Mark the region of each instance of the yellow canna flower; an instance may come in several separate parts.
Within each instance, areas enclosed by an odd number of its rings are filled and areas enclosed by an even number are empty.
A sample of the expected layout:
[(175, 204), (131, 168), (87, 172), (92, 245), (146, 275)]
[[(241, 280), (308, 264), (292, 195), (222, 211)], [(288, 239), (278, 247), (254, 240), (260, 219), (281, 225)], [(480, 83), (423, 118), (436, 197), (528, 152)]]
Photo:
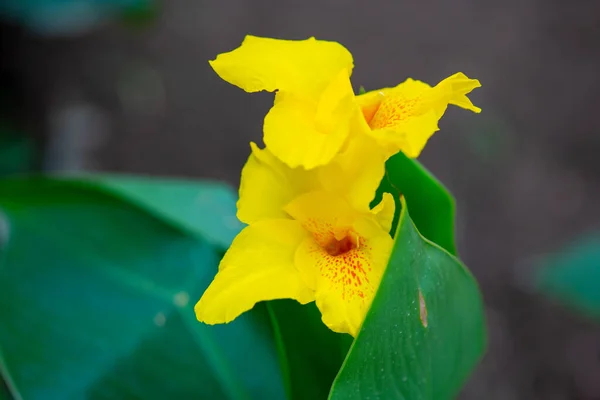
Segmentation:
[(386, 193), (379, 205), (370, 210), (369, 205), (384, 174), (384, 157), (380, 147), (369, 136), (365, 135), (350, 142), (330, 164), (311, 170), (289, 167), (271, 154), (268, 149), (261, 149), (251, 143), (252, 153), (243, 170), (238, 205), (238, 217), (249, 225), (236, 238), (220, 263), (219, 272), (195, 308), (199, 321), (212, 324), (229, 322), (261, 301), (284, 298), (294, 299), (303, 304), (314, 300), (321, 311), (324, 323), (334, 331), (356, 334), (378, 286), (392, 247), (390, 232), (395, 206), (392, 196)]
[(343, 198), (354, 208), (361, 211), (369, 211), (369, 206), (385, 173), (385, 157), (382, 150), (373, 139), (366, 135), (361, 135), (350, 141), (330, 163), (324, 166), (309, 170), (300, 167), (290, 168), (272, 154), (269, 148), (259, 149), (256, 144), (251, 143), (252, 152), (242, 171), (237, 216), (243, 223), (250, 224), (263, 219), (276, 218), (287, 218), (289, 214), (283, 209), (287, 204), (300, 195), (314, 190), (324, 190), (337, 194)]
[(328, 164), (343, 148), (348, 140), (363, 133), (371, 134), (385, 150), (388, 157), (402, 150), (408, 157), (417, 157), (430, 137), (438, 130), (438, 123), (449, 103), (476, 112), (480, 112), (465, 95), (481, 85), (478, 81), (458, 73), (442, 81), (433, 88), (426, 83), (410, 79), (393, 88), (386, 88), (355, 96), (350, 81), (353, 64), (352, 56), (341, 44), (313, 39), (295, 41), (247, 36), (240, 47), (230, 52), (218, 55), (210, 64), (221, 78), (249, 92), (263, 91), (277, 91), (274, 104), (264, 120), (264, 143), (275, 156), (292, 168), (301, 166), (308, 169)]
[(452, 104), (479, 113), (481, 109), (473, 105), (466, 95), (476, 88), (481, 86), (478, 80), (470, 79), (462, 73), (457, 73), (445, 79), (434, 87), (422, 82), (410, 79), (393, 88), (386, 88), (370, 92), (357, 96), (357, 100), (361, 108), (366, 122), (371, 129), (370, 133), (386, 150), (388, 157), (400, 151), (413, 158), (417, 158), (428, 140), (438, 129), (438, 121), (443, 115), (448, 105)]
[(343, 146), (350, 131), (350, 118), (358, 111), (349, 78), (353, 67), (352, 56), (344, 47), (335, 42), (319, 41), (314, 38), (298, 41), (293, 41), (247, 36), (241, 46), (233, 51), (219, 55), (210, 64), (221, 78), (249, 92), (264, 91), (277, 91), (274, 105), (264, 119), (264, 143), (280, 159), (292, 168), (300, 166), (309, 169), (329, 163)]
[(370, 212), (359, 212), (340, 196), (322, 190), (302, 194), (284, 207), (289, 218), (265, 219), (248, 226), (236, 237), (221, 262), (218, 273), (195, 307), (197, 318), (201, 321), (210, 324), (228, 323), (260, 301), (287, 298), (294, 299), (303, 304), (315, 301), (321, 312), (323, 322), (333, 331), (356, 335), (377, 289), (388, 260), (393, 242), (389, 232), (393, 216), (394, 201), (390, 194), (386, 194), (380, 206)]
[(211, 61), (211, 66), (223, 79), (248, 91), (276, 91), (275, 102), (264, 121), (264, 150), (251, 142), (251, 154), (243, 169), (238, 204), (238, 218), (248, 225), (234, 240), (221, 262), (216, 276), (195, 307), (197, 319), (208, 324), (227, 323), (261, 301), (290, 298), (304, 304), (315, 300), (325, 324), (332, 330), (356, 335), (378, 287), (393, 244), (390, 231), (395, 209), (394, 198), (386, 192), (380, 203), (371, 210), (370, 205), (385, 172), (385, 159), (401, 150), (411, 157), (418, 156), (428, 139), (438, 129), (437, 124), (450, 103), (479, 113), (466, 95), (480, 84), (459, 72), (434, 86), (410, 79), (397, 86), (354, 96), (350, 81), (353, 63), (351, 54), (340, 44), (313, 39), (289, 41), (247, 36), (240, 47)]

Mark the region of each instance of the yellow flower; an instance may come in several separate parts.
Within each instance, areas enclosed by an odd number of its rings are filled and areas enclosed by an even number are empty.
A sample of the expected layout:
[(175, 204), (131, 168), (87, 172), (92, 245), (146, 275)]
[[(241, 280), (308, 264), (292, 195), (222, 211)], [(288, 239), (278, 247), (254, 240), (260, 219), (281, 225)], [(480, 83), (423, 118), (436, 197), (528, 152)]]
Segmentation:
[(220, 263), (218, 273), (195, 307), (197, 319), (208, 324), (228, 323), (260, 301), (289, 298), (304, 304), (315, 300), (323, 321), (332, 330), (356, 335), (377, 289), (387, 263), (393, 243), (390, 233), (395, 207), (393, 196), (385, 192), (380, 203), (371, 210), (370, 205), (385, 172), (385, 160), (400, 150), (412, 158), (418, 155), (431, 135), (438, 129), (437, 124), (449, 104), (480, 112), (465, 95), (480, 84), (459, 72), (434, 87), (410, 79), (397, 86), (354, 96), (350, 82), (353, 63), (351, 54), (340, 44), (313, 39), (289, 41), (247, 36), (240, 47), (211, 61), (211, 65), (223, 79), (248, 91), (276, 91), (274, 104), (264, 120), (264, 150), (251, 142), (252, 153), (242, 171), (237, 216), (248, 226), (236, 237)]
[(373, 91), (357, 96), (357, 100), (361, 108), (366, 122), (371, 130), (370, 134), (385, 148), (388, 156), (392, 155), (400, 151), (413, 158), (418, 157), (428, 140), (438, 129), (438, 121), (443, 115), (448, 105), (452, 104), (479, 113), (481, 109), (473, 105), (466, 95), (476, 88), (481, 86), (479, 81), (467, 78), (462, 72), (445, 79), (433, 88), (423, 82), (410, 79), (393, 88), (387, 88)]
[[(218, 273), (195, 307), (197, 319), (208, 324), (228, 323), (260, 301), (287, 298), (294, 299), (303, 304), (315, 301), (321, 312), (323, 322), (334, 331), (356, 335), (372, 300), (386, 266), (393, 242), (389, 233), (394, 205), (391, 195), (386, 194), (381, 206), (370, 212), (357, 212), (342, 198), (326, 191), (313, 191), (299, 196), (286, 206), (285, 210), (291, 218), (265, 219), (248, 226), (237, 236), (221, 262)], [(378, 213), (387, 216), (378, 218)]]
[(479, 81), (467, 78), (464, 74), (458, 73), (444, 80), (433, 88), (425, 83), (410, 79), (393, 88), (386, 88), (355, 96), (350, 81), (353, 64), (352, 55), (339, 43), (311, 39), (295, 41), (247, 36), (240, 47), (230, 52), (218, 55), (210, 64), (221, 78), (249, 92), (266, 91), (276, 92), (275, 103), (264, 120), (264, 143), (275, 156), (292, 168), (301, 166), (310, 169), (328, 164), (343, 149), (347, 141), (359, 134), (371, 134), (385, 150), (388, 157), (402, 150), (408, 157), (417, 157), (433, 133), (438, 130), (437, 124), (449, 104), (480, 112), (465, 95), (480, 86)]
[(325, 190), (338, 195), (346, 200), (351, 206), (360, 211), (369, 211), (369, 206), (385, 173), (385, 158), (382, 150), (373, 139), (366, 135), (361, 135), (350, 141), (328, 165), (309, 170), (300, 167), (290, 168), (273, 155), (269, 148), (261, 149), (255, 144), (251, 143), (252, 152), (242, 171), (237, 214), (238, 219), (248, 225), (263, 219), (276, 218), (287, 218), (289, 214), (283, 209), (287, 204), (300, 195), (311, 191)]
[(326, 325), (336, 332), (344, 332), (356, 335), (377, 288), (391, 251), (392, 241), (390, 234), (395, 205), (391, 195), (386, 194), (379, 205), (370, 210), (369, 205), (384, 174), (384, 159), (380, 147), (366, 135), (349, 143), (331, 164), (308, 171), (302, 168), (290, 168), (271, 154), (268, 149), (261, 150), (252, 143), (252, 154), (243, 170), (238, 207), (238, 217), (249, 225), (236, 238), (222, 260), (217, 275), (195, 308), (198, 320), (211, 324), (229, 322), (261, 301), (284, 298), (294, 299), (303, 304), (315, 300)]
[(298, 41), (291, 41), (247, 36), (240, 47), (228, 53), (220, 54), (210, 64), (221, 78), (249, 92), (264, 91), (277, 91), (274, 105), (264, 119), (264, 143), (280, 159), (292, 168), (302, 166), (308, 169), (329, 163), (343, 146), (349, 133), (351, 116), (358, 111), (349, 78), (353, 67), (352, 56), (344, 47), (335, 42), (319, 41), (314, 38)]

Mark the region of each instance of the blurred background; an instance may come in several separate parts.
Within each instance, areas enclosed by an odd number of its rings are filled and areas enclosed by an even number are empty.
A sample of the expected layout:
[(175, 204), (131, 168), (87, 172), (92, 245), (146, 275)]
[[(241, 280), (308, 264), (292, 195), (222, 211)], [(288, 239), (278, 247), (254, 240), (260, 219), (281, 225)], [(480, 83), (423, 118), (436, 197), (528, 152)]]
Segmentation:
[(457, 200), (459, 252), (480, 283), (486, 304), (490, 341), (488, 353), (459, 398), (464, 400), (544, 399), (600, 400), (600, 325), (536, 291), (533, 276), (552, 254), (600, 229), (600, 118), (600, 4), (596, 1), (533, 0), (373, 1), (306, 0), (301, 2), (265, 0), (219, 2), (176, 0), (153, 3), (149, 0), (109, 1), (2, 0), (0, 96), (0, 173), (34, 170), (59, 171), (100, 171), (224, 180), (237, 187), (241, 168), (249, 152), (249, 141), (260, 141), (262, 119), (272, 103), (272, 94), (247, 94), (219, 79), (206, 61), (239, 45), (246, 34), (292, 39), (314, 37), (342, 42), (355, 56), (354, 84), (368, 90), (398, 84), (409, 76), (433, 84), (460, 70), (483, 84), (470, 97), (484, 111), (479, 115), (450, 108), (420, 159), (451, 191)]

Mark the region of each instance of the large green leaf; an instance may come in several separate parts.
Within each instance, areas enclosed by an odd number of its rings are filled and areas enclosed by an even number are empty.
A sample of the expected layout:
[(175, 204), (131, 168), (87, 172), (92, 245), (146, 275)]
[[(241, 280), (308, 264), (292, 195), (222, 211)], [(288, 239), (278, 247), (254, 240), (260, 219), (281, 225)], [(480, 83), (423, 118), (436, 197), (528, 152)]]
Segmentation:
[(482, 300), (476, 282), (468, 270), (453, 256), (437, 245), (423, 238), (415, 227), (409, 215), (410, 206), (403, 204), (392, 254), (378, 291), (361, 329), (332, 388), (330, 399), (337, 400), (367, 399), (442, 400), (454, 398), (483, 353), (486, 341)]
[(545, 257), (542, 267), (538, 272), (535, 278), (536, 287), (544, 293), (563, 302), (568, 306), (586, 315), (596, 319), (600, 319), (600, 233), (594, 233), (580, 238), (574, 243), (552, 255)]
[[(216, 272), (219, 255), (212, 245), (148, 213), (139, 204), (129, 203), (91, 184), (87, 186), (58, 179), (0, 180), (0, 236), (3, 240), (0, 258), (0, 372), (16, 398), (30, 399), (73, 398), (134, 398), (279, 399), (285, 397), (282, 377), (269, 318), (265, 307), (258, 307), (228, 325), (208, 326), (196, 322), (192, 307)], [(197, 184), (197, 193), (210, 196), (214, 187)], [(201, 218), (212, 210), (206, 209), (193, 216)]]
[[(455, 214), (455, 207), (454, 200), (446, 188), (428, 171), (416, 160), (407, 157), (400, 151), (386, 162), (386, 174), (378, 191), (374, 204), (379, 202), (384, 191), (394, 195), (397, 209), (400, 210), (400, 196), (404, 197), (410, 209), (412, 218), (422, 235), (454, 255), (457, 255), (455, 240), (454, 224)], [(399, 215), (397, 212), (391, 232), (396, 232)]]
[(79, 175), (67, 178), (72, 184), (103, 191), (141, 208), (148, 213), (181, 230), (186, 233), (205, 239), (222, 248), (228, 248), (231, 242), (243, 226), (236, 216), (235, 202), (237, 198), (229, 186), (222, 183), (206, 181), (201, 182), (179, 179), (161, 179), (135, 176), (117, 175), (96, 175)]
[[(72, 178), (73, 184), (98, 188), (140, 207), (158, 218), (194, 236), (207, 237), (215, 244), (226, 248), (243, 225), (235, 217), (235, 198), (227, 187), (218, 183), (204, 183), (202, 187), (211, 189), (199, 192), (198, 183), (179, 180), (160, 180), (108, 175), (94, 175), (83, 178), (81, 176)], [(275, 327), (276, 339), (289, 397), (295, 400), (326, 398), (332, 383), (343, 361), (352, 340), (350, 336), (337, 334), (331, 331), (322, 323), (320, 314), (313, 303), (304, 307), (292, 300), (273, 301), (266, 304)], [(210, 215), (206, 215), (206, 210), (210, 210)]]

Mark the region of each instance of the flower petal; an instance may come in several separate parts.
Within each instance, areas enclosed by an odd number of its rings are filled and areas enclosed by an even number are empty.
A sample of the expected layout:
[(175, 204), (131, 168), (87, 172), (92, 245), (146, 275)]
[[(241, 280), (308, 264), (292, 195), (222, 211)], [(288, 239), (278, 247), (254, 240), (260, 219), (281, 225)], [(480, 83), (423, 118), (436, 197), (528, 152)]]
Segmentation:
[(373, 130), (371, 134), (385, 151), (386, 157), (388, 158), (401, 151), (408, 157), (413, 158), (417, 158), (433, 134), (439, 130), (438, 125), (439, 119), (433, 110), (424, 114), (407, 119), (403, 124), (398, 126)]
[(329, 163), (334, 156), (338, 153), (344, 144), (349, 134), (351, 120), (359, 111), (354, 101), (354, 94), (351, 87), (347, 70), (341, 70), (327, 86), (315, 101), (310, 101), (293, 93), (283, 92), (277, 92), (275, 103), (265, 118), (264, 125), (264, 142), (274, 155), (293, 168), (301, 166), (307, 169), (311, 169)]
[(259, 149), (255, 143), (251, 143), (252, 153), (242, 171), (239, 194), (237, 217), (244, 223), (250, 224), (259, 220), (271, 218), (289, 218), (283, 207), (299, 195), (320, 187), (315, 171), (308, 171), (302, 168), (291, 168), (284, 164), (267, 149)]
[(479, 80), (468, 78), (464, 73), (457, 73), (445, 79), (436, 85), (435, 89), (440, 91), (440, 96), (449, 103), (474, 112), (479, 113), (481, 112), (481, 108), (474, 106), (471, 101), (466, 95), (476, 88), (481, 87)]
[(358, 247), (340, 255), (331, 255), (312, 238), (306, 238), (296, 252), (296, 267), (306, 275), (311, 275), (315, 277), (309, 285), (314, 285), (317, 305), (321, 312), (323, 321), (331, 330), (356, 336), (377, 289), (389, 258), (393, 242), (389, 234), (380, 227), (371, 217), (354, 226), (360, 242)]
[(199, 321), (209, 324), (228, 323), (244, 312), (251, 309), (257, 302), (268, 300), (287, 298), (294, 299), (304, 304), (314, 300), (313, 291), (306, 285), (294, 264), (294, 256), (297, 248), (307, 235), (304, 229), (297, 222), (290, 220), (265, 220), (244, 228), (234, 240), (221, 262), (218, 273), (195, 307), (196, 315)]
[(243, 89), (248, 92), (267, 91), (293, 91), (311, 97), (321, 92), (339, 71), (345, 69), (351, 73), (353, 66), (352, 56), (348, 50), (339, 43), (319, 40), (312, 37), (305, 40), (283, 40), (251, 36), (246, 36), (241, 46), (231, 52), (220, 54), (210, 64), (222, 79)]
[(428, 140), (438, 129), (437, 123), (444, 113), (449, 103), (476, 112), (482, 111), (473, 105), (466, 95), (475, 88), (480, 86), (479, 81), (470, 79), (460, 72), (450, 77), (445, 79), (433, 88), (426, 83), (410, 79), (393, 88), (387, 88), (357, 96), (357, 100), (362, 110), (362, 114), (372, 130), (372, 135), (386, 150), (388, 157), (400, 151), (413, 158), (418, 157)]
[(343, 238), (351, 227), (354, 220), (360, 215), (344, 198), (323, 190), (306, 193), (300, 196), (295, 199), (283, 208), (286, 212), (303, 226), (306, 230), (310, 232), (318, 243), (323, 246), (327, 245), (330, 240)]
[(389, 193), (383, 193), (382, 200), (371, 211), (375, 216), (377, 221), (383, 230), (390, 233), (395, 213), (395, 203), (393, 195)]
[(356, 135), (350, 139), (346, 149), (335, 157), (332, 162), (319, 169), (319, 178), (324, 188), (331, 192), (345, 197), (354, 208), (359, 211), (369, 211), (369, 206), (372, 201), (385, 173), (385, 156), (377, 142), (368, 135)]

